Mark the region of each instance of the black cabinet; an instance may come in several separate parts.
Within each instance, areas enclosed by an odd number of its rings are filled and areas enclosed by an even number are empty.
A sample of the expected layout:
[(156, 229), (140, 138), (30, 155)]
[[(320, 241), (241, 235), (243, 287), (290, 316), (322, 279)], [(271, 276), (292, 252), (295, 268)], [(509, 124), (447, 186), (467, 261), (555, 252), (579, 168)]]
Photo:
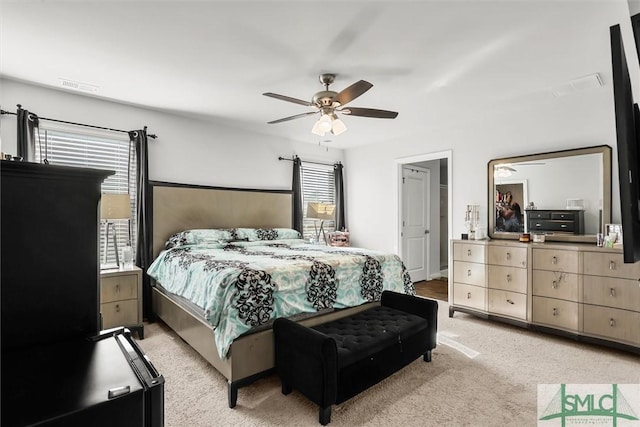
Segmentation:
[[(163, 424), (163, 380), (125, 330), (100, 336), (99, 283), (99, 205), (102, 181), (114, 172), (103, 170), (57, 166), (23, 162), (0, 161), (1, 233), (0, 331), (1, 351), (0, 363), (2, 426), (47, 425), (87, 425), (158, 426)], [(117, 394), (109, 397), (110, 390)]]
[(2, 415), (1, 423), (3, 427), (33, 426), (52, 427), (82, 426), (101, 427), (122, 427), (163, 426), (164, 380), (131, 337), (131, 333), (121, 328), (90, 339), (81, 339), (44, 344), (24, 348), (3, 354), (2, 365), (11, 369), (4, 369), (2, 380)]
[(577, 235), (584, 234), (584, 210), (526, 210), (527, 222), (527, 231), (533, 233), (538, 232), (542, 233), (575, 234)]

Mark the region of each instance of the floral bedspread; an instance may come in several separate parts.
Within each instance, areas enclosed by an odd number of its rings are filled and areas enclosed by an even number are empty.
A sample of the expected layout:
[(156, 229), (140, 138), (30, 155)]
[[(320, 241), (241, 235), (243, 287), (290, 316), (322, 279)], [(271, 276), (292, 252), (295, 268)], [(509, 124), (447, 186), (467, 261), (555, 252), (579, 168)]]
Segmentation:
[(168, 291), (186, 298), (203, 309), (207, 319), (214, 327), (215, 342), (221, 357), (225, 358), (233, 340), (256, 326), (262, 325), (278, 317), (287, 317), (295, 314), (314, 312), (328, 308), (343, 308), (380, 300), (383, 289), (415, 294), (414, 288), (405, 266), (397, 255), (357, 248), (311, 245), (300, 239), (182, 244), (163, 251), (146, 272)]

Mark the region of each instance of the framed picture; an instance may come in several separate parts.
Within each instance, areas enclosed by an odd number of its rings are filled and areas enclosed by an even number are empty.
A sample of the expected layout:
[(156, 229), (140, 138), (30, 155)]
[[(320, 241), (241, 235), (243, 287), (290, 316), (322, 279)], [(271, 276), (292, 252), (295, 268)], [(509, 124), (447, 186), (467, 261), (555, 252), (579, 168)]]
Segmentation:
[(509, 232), (522, 233), (525, 229), (525, 219), (524, 212), (528, 202), (527, 193), (527, 180), (509, 181), (504, 180), (499, 184), (495, 184), (495, 198), (496, 202), (495, 209), (495, 232)]

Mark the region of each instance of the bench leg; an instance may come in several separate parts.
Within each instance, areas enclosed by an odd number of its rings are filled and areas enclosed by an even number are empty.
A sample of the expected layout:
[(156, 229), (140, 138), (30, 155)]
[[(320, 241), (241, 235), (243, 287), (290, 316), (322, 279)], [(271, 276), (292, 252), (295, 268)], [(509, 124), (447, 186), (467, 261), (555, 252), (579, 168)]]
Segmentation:
[(319, 420), (320, 424), (325, 425), (326, 425), (330, 422), (331, 414), (331, 405), (327, 406), (329, 407), (319, 409)]
[(234, 408), (236, 405), (237, 401), (238, 389), (238, 385), (233, 383), (234, 382), (229, 381), (228, 384), (228, 402), (229, 408)]
[(431, 358), (432, 354), (431, 350), (428, 350), (423, 356), (423, 360), (426, 362), (431, 362)]
[(282, 394), (285, 395), (287, 395), (291, 393), (292, 391), (292, 387), (284, 382), (282, 382), (281, 385)]

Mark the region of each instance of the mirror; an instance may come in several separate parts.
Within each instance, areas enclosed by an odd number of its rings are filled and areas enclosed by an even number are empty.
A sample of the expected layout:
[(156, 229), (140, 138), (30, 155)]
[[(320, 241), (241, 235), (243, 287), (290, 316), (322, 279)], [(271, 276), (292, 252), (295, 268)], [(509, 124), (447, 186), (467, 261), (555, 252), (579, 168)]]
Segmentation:
[(518, 239), (521, 233), (544, 234), (544, 241), (596, 242), (596, 234), (601, 231), (603, 225), (611, 222), (611, 147), (604, 145), (592, 147), (490, 160), (488, 165), (489, 219), (488, 233), (490, 238), (505, 239)]

